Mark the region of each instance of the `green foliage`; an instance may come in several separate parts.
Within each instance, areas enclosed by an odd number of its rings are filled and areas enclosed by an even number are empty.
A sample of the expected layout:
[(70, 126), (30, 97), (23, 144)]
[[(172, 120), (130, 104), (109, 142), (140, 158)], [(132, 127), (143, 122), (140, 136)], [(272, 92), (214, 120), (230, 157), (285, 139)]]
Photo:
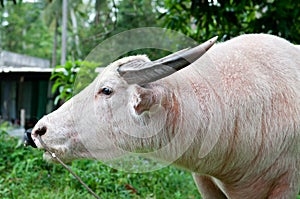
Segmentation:
[(222, 40), (226, 40), (244, 33), (268, 33), (281, 36), (295, 43), (300, 43), (300, 5), (299, 1), (288, 0), (286, 1), (275, 0), (253, 1), (246, 0), (236, 1), (231, 0), (217, 1), (207, 1), (185, 0), (178, 1), (176, 0), (165, 0), (164, 8), (167, 10), (162, 13), (160, 17), (164, 22), (164, 26), (182, 32), (198, 41), (205, 40), (210, 38), (216, 35), (220, 36)]
[(25, 3), (14, 5), (8, 5), (5, 7), (0, 8), (0, 49), (2, 49), (28, 55), (35, 56), (43, 58), (51, 58), (52, 35), (51, 34), (43, 23), (40, 17), (41, 13), (44, 8), (44, 4), (42, 2), (34, 4), (30, 3)]
[[(100, 0), (92, 1), (73, 0), (69, 2), (68, 43), (68, 59), (73, 60), (84, 59), (93, 48), (107, 38), (122, 31), (140, 27), (164, 27), (179, 31), (187, 35), (200, 42), (216, 35), (220, 36), (220, 40), (226, 40), (238, 35), (246, 33), (262, 32), (269, 33), (281, 36), (295, 43), (300, 43), (300, 2), (291, 0), (282, 1), (278, 0), (266, 0), (262, 1), (246, 0), (237, 1), (229, 0), (219, 1), (175, 0), (168, 0), (160, 1), (156, 0), (112, 1), (104, 1)], [(35, 3), (22, 3), (15, 5), (8, 4), (6, 7), (0, 9), (0, 48), (16, 52), (50, 59), (53, 52), (57, 52), (57, 57), (54, 56), (54, 60), (59, 60), (60, 53), (61, 21), (61, 0), (54, 1), (50, 0), (44, 1), (40, 0)], [(54, 42), (54, 35), (57, 35), (57, 46), (53, 50)], [(75, 14), (71, 17), (71, 9)], [(55, 32), (56, 27), (59, 27), (57, 32)]]
[[(112, 3), (113, 1), (109, 1), (95, 0), (100, 3), (97, 9), (95, 18), (92, 20), (87, 20), (89, 24), (89, 29), (87, 32), (86, 28), (79, 29), (79, 37), (81, 38), (82, 44), (81, 42), (82, 50), (85, 55), (91, 51), (94, 47), (106, 39), (110, 37), (123, 31), (141, 27), (162, 27), (162, 21), (157, 20), (158, 13), (157, 8), (161, 3), (163, 1), (155, 0), (145, 0), (123, 1), (114, 1), (116, 3)], [(88, 8), (86, 13), (92, 12)]]
[(50, 80), (54, 80), (54, 83), (52, 87), (52, 93), (54, 93), (59, 92), (54, 101), (54, 104), (57, 105), (59, 101), (60, 100), (65, 101), (69, 100), (72, 96), (78, 93), (83, 89), (89, 84), (90, 84), (97, 74), (95, 71), (96, 67), (100, 65), (99, 63), (95, 63), (84, 61), (67, 61), (65, 65), (60, 65), (56, 66), (51, 75)]
[[(4, 199), (19, 198), (43, 199), (64, 198), (93, 198), (72, 175), (67, 172), (61, 165), (51, 164), (47, 163), (42, 160), (42, 151), (31, 148), (16, 147), (18, 140), (7, 135), (3, 129), (5, 125), (1, 125), (0, 136), (0, 146), (1, 150), (0, 163), (0, 198)], [(184, 171), (178, 170), (174, 168), (165, 168), (155, 172), (139, 174), (122, 172), (108, 167), (101, 163), (94, 161), (82, 160), (80, 161), (74, 161), (70, 166), (82, 179), (90, 187), (103, 199), (118, 198), (158, 198), (188, 198), (194, 199), (201, 198), (190, 174)]]
[(52, 93), (58, 92), (59, 93), (56, 97), (53, 104), (57, 105), (60, 99), (61, 100), (66, 101), (70, 99), (72, 97), (73, 91), (73, 87), (76, 77), (77, 71), (80, 66), (80, 62), (72, 62), (68, 61), (64, 66), (60, 65), (56, 66), (51, 75), (50, 80), (55, 80), (55, 81), (52, 87)]

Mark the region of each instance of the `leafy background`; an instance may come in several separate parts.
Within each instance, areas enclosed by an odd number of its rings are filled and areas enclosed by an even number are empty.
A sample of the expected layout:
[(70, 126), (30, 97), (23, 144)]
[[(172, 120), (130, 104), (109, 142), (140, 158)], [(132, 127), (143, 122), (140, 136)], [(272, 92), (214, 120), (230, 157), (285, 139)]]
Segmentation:
[[(122, 31), (140, 27), (164, 27), (179, 31), (191, 37), (200, 43), (214, 36), (218, 35), (221, 41), (227, 40), (238, 35), (248, 33), (267, 33), (281, 36), (295, 43), (300, 43), (300, 1), (288, 0), (264, 0), (260, 1), (248, 0), (235, 1), (231, 0), (207, 0), (203, 1), (195, 0), (133, 0), (127, 1), (121, 0), (117, 1), (99, 0), (71, 0), (68, 5), (67, 42), (67, 60), (73, 61), (78, 60), (83, 60), (95, 46), (105, 39)], [(46, 58), (52, 60), (53, 67), (59, 65), (61, 51), (62, 15), (61, 8), (63, 0), (35, 0), (36, 3), (28, 3), (29, 0), (19, 0), (15, 6), (12, 1), (4, 0), (4, 7), (0, 7), (0, 48), (11, 51)]]

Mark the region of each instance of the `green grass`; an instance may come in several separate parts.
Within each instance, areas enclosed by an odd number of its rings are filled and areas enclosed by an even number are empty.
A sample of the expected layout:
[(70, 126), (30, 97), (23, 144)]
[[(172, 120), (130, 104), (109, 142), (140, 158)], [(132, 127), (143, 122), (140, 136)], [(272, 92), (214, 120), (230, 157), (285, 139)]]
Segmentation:
[[(1, 151), (0, 164), (0, 199), (7, 199), (28, 198), (33, 199), (52, 199), (56, 198), (65, 199), (74, 199), (93, 198), (72, 175), (67, 172), (61, 165), (49, 164), (42, 160), (42, 152), (32, 148), (25, 148), (22, 146), (16, 147), (17, 140), (0, 131), (0, 147)], [(137, 199), (141, 198), (156, 199), (171, 198), (178, 199), (180, 198), (193, 199), (201, 198), (193, 181), (191, 174), (184, 171), (169, 167), (153, 172), (137, 174), (118, 171), (102, 164), (99, 162), (82, 160), (80, 161), (74, 161), (70, 166), (82, 179), (90, 187), (103, 199), (119, 198), (117, 199), (130, 198)], [(127, 189), (130, 185), (137, 193)]]
[[(25, 148), (22, 146), (17, 147), (18, 140), (9, 136), (0, 129), (0, 148), (1, 152), (0, 161), (0, 198), (3, 199), (57, 199), (91, 199), (93, 198), (72, 175), (67, 172), (61, 165), (49, 164), (42, 160), (42, 152), (32, 148)], [(201, 197), (193, 181), (191, 174), (187, 172), (170, 167), (165, 168), (157, 171), (146, 173), (127, 173), (113, 169), (99, 162), (93, 161), (82, 160), (80, 161), (74, 161), (70, 166), (82, 179), (91, 188), (103, 199), (111, 199), (115, 198), (122, 199), (128, 198), (133, 199), (163, 199), (167, 198), (178, 199), (200, 199)], [(133, 193), (127, 187), (132, 187), (137, 193)], [(296, 198), (300, 199), (300, 195)]]

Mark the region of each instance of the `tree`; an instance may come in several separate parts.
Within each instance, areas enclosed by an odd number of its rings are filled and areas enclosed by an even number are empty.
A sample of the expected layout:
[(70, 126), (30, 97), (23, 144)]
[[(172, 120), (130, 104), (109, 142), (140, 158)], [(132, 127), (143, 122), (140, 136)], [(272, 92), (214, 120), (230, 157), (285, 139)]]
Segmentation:
[(46, 2), (46, 6), (42, 13), (44, 23), (48, 26), (49, 30), (52, 30), (53, 32), (53, 37), (52, 54), (51, 63), (52, 67), (55, 67), (57, 62), (57, 55), (58, 41), (58, 37), (59, 31), (58, 31), (62, 9), (60, 9), (61, 5), (60, 1), (58, 0), (54, 1), (52, 0), (48, 0), (44, 2)]
[(41, 13), (45, 6), (41, 1), (40, 3), (19, 3), (15, 5), (9, 5), (7, 4), (4, 8), (0, 8), (0, 35), (1, 33), (0, 41), (2, 49), (28, 55), (41, 57), (42, 58), (47, 58), (47, 59), (51, 57), (51, 39), (52, 35), (48, 31), (47, 27), (43, 23), (40, 17)]
[(64, 65), (66, 61), (67, 45), (67, 28), (68, 12), (68, 0), (62, 0), (62, 39), (61, 56), (61, 65)]
[[(4, 0), (0, 0), (0, 4), (3, 8), (4, 6)], [(17, 3), (16, 0), (12, 0), (15, 5)]]
[[(261, 32), (275, 34), (283, 37), (295, 43), (300, 43), (300, 2), (291, 0), (281, 1), (277, 0), (251, 1), (242, 0), (238, 2), (233, 0), (215, 1), (209, 0), (205, 1), (193, 0), (166, 0), (162, 1), (154, 0), (108, 1), (104, 0), (68, 0), (68, 12), (63, 12), (70, 16), (67, 21), (67, 27), (64, 35), (68, 35), (66, 59), (73, 60), (84, 59), (87, 55), (94, 47), (107, 38), (122, 31), (134, 28), (147, 26), (164, 27), (180, 31), (185, 34), (200, 42), (216, 35), (220, 36), (220, 40), (226, 40), (238, 35), (246, 33)], [(20, 0), (16, 5), (10, 4), (9, 1), (4, 1), (5, 7), (0, 9), (2, 13), (0, 16), (0, 34), (1, 46), (3, 49), (45, 58), (52, 58), (52, 67), (56, 66), (61, 57), (60, 53), (62, 52), (60, 42), (62, 42), (62, 4), (63, 0), (39, 0), (34, 3), (25, 3)]]
[(222, 40), (226, 40), (238, 35), (246, 33), (256, 33), (260, 32), (269, 33), (281, 36), (291, 41), (291, 42), (300, 43), (300, 4), (298, 1), (286, 0), (288, 1), (272, 0), (256, 1), (242, 0), (237, 2), (232, 0), (217, 1), (181, 0), (165, 0), (164, 5), (165, 10), (160, 17), (164, 22), (164, 26), (172, 29), (181, 31), (199, 41), (201, 40), (205, 40), (213, 36), (218, 35), (222, 37)]
[[(73, 57), (74, 60), (82, 58), (82, 50), (80, 46), (80, 38), (79, 31), (82, 27), (87, 33), (89, 29), (83, 27), (88, 19), (87, 15), (85, 14), (88, 7), (84, 4), (82, 0), (74, 0), (70, 1), (60, 0), (48, 0), (46, 9), (43, 12), (44, 20), (50, 30), (54, 32), (53, 45), (52, 67), (56, 66), (57, 58), (57, 52), (59, 49), (62, 53), (60, 57), (61, 62), (65, 62), (68, 57)], [(61, 46), (57, 45), (57, 41), (61, 40)], [(67, 2), (67, 6), (63, 6), (63, 1)], [(64, 8), (67, 11), (63, 11)], [(65, 20), (63, 24), (63, 19)], [(61, 32), (61, 36), (59, 35)]]

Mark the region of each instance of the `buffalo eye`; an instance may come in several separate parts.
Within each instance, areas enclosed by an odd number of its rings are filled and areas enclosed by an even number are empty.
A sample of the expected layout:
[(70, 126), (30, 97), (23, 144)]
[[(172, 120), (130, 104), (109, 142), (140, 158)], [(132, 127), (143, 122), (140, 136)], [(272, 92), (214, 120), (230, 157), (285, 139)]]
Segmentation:
[(101, 93), (105, 94), (106, 95), (110, 95), (112, 93), (112, 89), (105, 87), (103, 89), (102, 87)]

